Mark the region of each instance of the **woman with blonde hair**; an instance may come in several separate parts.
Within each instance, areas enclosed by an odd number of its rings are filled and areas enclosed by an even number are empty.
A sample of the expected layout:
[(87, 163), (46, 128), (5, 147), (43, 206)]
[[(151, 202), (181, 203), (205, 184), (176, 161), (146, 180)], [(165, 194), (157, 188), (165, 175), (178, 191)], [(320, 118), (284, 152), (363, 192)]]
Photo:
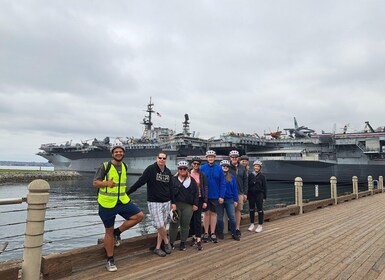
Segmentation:
[(188, 162), (184, 161), (179, 161), (177, 165), (178, 167), (178, 171), (172, 179), (172, 195), (176, 204), (176, 210), (178, 213), (179, 218), (178, 221), (170, 223), (169, 233), (170, 237), (170, 243), (173, 249), (176, 238), (178, 233), (178, 229), (180, 225), (180, 245), (179, 249), (182, 251), (186, 251), (186, 241), (188, 237), (190, 228), (190, 223), (193, 212), (198, 209), (198, 199), (197, 186), (195, 180), (189, 175), (188, 168)]

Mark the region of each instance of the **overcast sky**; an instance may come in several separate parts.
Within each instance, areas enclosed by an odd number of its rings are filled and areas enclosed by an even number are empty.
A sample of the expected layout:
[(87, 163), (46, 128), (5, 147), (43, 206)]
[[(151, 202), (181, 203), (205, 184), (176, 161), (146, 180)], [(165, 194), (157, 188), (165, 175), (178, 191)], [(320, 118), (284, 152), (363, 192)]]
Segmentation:
[(229, 131), (262, 134), (267, 131), (292, 127), (295, 115), (299, 124), (309, 126), (318, 132), (338, 130), (348, 123), (350, 131), (363, 129), (367, 120), (375, 128), (385, 125), (385, 2), (368, 0), (314, 1), (265, 1), (260, 0), (230, 1), (223, 0), (123, 1), (25, 1), (0, 0), (0, 160), (47, 161), (36, 155), (42, 143), (63, 143), (68, 140), (75, 142), (88, 139), (121, 136), (141, 136), (143, 129), (141, 124), (150, 96), (155, 104), (154, 109), (163, 116), (154, 118), (154, 125), (171, 128), (181, 133), (185, 113), (189, 113), (192, 131), (199, 132), (201, 137), (208, 138)]

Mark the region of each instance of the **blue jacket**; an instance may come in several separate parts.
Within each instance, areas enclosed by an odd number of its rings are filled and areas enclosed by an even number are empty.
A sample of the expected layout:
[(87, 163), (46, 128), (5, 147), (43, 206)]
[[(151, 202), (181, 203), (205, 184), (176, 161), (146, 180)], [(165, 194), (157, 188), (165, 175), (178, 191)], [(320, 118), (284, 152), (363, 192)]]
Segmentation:
[(227, 199), (231, 199), (235, 202), (238, 202), (238, 189), (236, 179), (234, 175), (231, 175), (232, 180), (229, 182), (228, 183), (226, 179), (226, 190), (224, 199), (227, 200)]
[(208, 199), (213, 199), (224, 198), (226, 187), (225, 179), (224, 174), (222, 169), (218, 164), (214, 164), (211, 166), (207, 163), (201, 166), (201, 171), (204, 172), (207, 178), (208, 184)]

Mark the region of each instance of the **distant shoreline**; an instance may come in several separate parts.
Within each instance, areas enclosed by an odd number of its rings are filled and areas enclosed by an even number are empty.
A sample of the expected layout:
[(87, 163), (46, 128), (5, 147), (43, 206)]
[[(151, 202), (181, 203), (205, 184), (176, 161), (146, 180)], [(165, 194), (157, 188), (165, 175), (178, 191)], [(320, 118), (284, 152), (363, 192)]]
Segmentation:
[(72, 171), (41, 171), (14, 170), (10, 171), (0, 172), (0, 184), (9, 183), (15, 183), (28, 182), (37, 179), (41, 179), (49, 181), (57, 181), (74, 179), (78, 179), (82, 177), (78, 172)]

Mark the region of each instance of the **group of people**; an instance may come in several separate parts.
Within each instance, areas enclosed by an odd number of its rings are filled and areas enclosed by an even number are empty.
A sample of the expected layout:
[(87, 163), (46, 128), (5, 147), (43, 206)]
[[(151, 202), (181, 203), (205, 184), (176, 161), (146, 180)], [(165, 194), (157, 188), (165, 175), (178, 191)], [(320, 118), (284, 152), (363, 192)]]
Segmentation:
[[(226, 211), (230, 224), (231, 235), (233, 239), (239, 241), (241, 237), (240, 225), (241, 221), (241, 213), (245, 202), (249, 201), (250, 224), (248, 231), (261, 232), (264, 218), (263, 202), (266, 198), (266, 179), (261, 172), (262, 162), (257, 160), (253, 164), (253, 170), (249, 172), (249, 162), (247, 156), (240, 156), (239, 152), (235, 150), (229, 152), (229, 160), (222, 160), (218, 165), (216, 161), (216, 152), (210, 149), (206, 153), (206, 163), (202, 165), (200, 157), (195, 157), (189, 162), (182, 160), (177, 163), (177, 173), (173, 175), (166, 165), (167, 156), (166, 152), (159, 152), (155, 163), (148, 166), (140, 177), (129, 189), (126, 185), (127, 177), (127, 167), (123, 160), (125, 152), (124, 146), (117, 144), (111, 148), (112, 161), (101, 164), (95, 175), (93, 185), (98, 191), (99, 215), (105, 227), (104, 245), (107, 257), (106, 267), (108, 271), (117, 271), (114, 256), (114, 246), (120, 246), (121, 233), (141, 222), (145, 215), (131, 200), (129, 195), (147, 183), (147, 204), (152, 223), (157, 232), (157, 240), (154, 253), (162, 257), (171, 254), (179, 231), (180, 235), (179, 250), (185, 251), (187, 240), (190, 234), (192, 238), (191, 245), (203, 250), (203, 243), (211, 242), (217, 243), (219, 239), (224, 239), (224, 211)], [(126, 220), (118, 227), (114, 228), (116, 214), (121, 216)], [(254, 221), (256, 208), (258, 215), (258, 225)], [(170, 224), (168, 233), (166, 224)], [(203, 214), (203, 232), (202, 229), (202, 212)]]

